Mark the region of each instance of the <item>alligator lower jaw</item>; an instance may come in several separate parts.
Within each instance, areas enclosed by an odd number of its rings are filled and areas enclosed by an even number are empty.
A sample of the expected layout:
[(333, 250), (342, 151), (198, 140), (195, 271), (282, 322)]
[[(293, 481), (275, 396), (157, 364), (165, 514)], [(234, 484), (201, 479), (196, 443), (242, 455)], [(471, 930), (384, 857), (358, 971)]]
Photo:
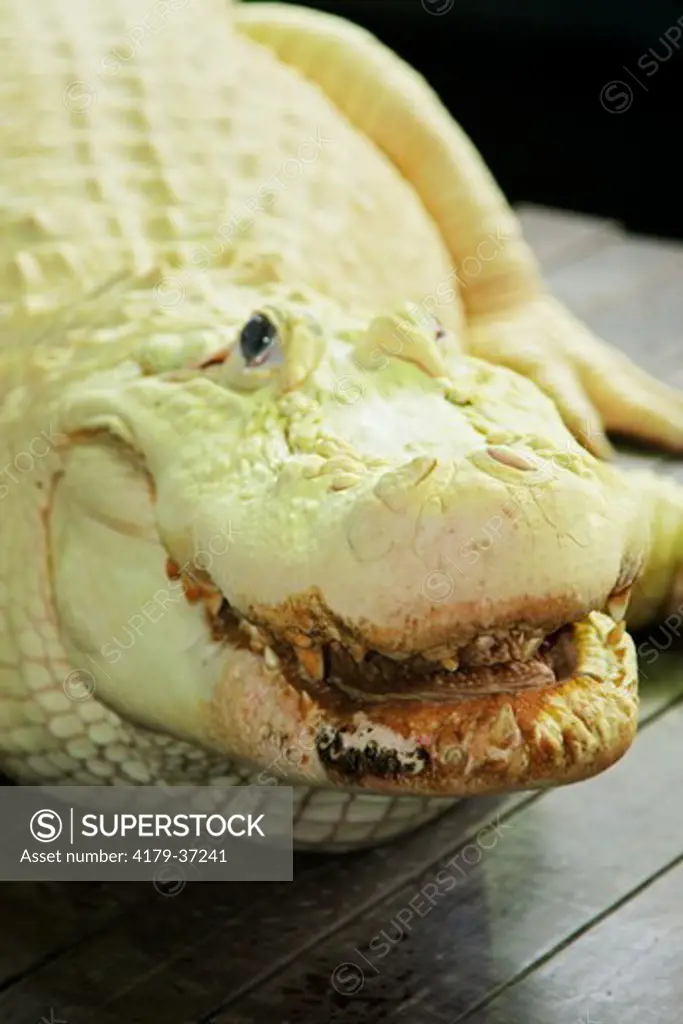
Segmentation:
[(389, 794), (409, 793), (425, 796), (466, 796), (561, 785), (585, 779), (609, 767), (624, 754), (632, 742), (637, 726), (637, 681), (632, 643), (622, 623), (616, 624), (607, 616), (593, 613), (580, 622), (563, 628), (544, 642), (537, 655), (525, 662), (515, 661), (491, 667), (431, 673), (428, 685), (423, 679), (406, 678), (404, 688), (396, 690), (396, 684), (371, 690), (365, 679), (361, 688), (331, 673), (322, 683), (300, 683), (301, 689), (314, 704), (324, 724), (317, 732), (316, 748), (331, 784)]

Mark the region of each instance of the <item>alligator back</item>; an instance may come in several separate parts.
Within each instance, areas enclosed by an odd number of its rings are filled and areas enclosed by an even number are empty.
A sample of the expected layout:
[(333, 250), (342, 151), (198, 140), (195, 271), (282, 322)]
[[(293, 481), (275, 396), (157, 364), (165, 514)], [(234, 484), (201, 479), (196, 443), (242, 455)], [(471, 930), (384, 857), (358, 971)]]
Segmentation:
[[(221, 268), (253, 280), (283, 280), (310, 286), (363, 309), (410, 299), (420, 302), (451, 274), (451, 265), (440, 235), (413, 190), (371, 141), (354, 131), (318, 88), (264, 49), (234, 32), (225, 0), (162, 0), (144, 14), (136, 0), (109, 0), (105, 5), (83, 0), (0, 0), (0, 301), (4, 315), (45, 314), (125, 270), (138, 271), (160, 261), (183, 266), (187, 276)], [(460, 323), (456, 296), (442, 317), (452, 327)]]

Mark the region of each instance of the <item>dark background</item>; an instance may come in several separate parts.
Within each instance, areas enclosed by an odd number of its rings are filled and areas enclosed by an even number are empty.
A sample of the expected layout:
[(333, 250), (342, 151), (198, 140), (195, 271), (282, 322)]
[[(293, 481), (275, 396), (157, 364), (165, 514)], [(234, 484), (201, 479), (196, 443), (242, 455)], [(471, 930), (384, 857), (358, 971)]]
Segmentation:
[(480, 150), (512, 203), (527, 201), (619, 219), (632, 231), (683, 238), (683, 159), (680, 154), (683, 105), (683, 3), (613, 0), (574, 0), (563, 4), (550, 0), (316, 0), (298, 0), (303, 5), (345, 16), (367, 27), (424, 74)]

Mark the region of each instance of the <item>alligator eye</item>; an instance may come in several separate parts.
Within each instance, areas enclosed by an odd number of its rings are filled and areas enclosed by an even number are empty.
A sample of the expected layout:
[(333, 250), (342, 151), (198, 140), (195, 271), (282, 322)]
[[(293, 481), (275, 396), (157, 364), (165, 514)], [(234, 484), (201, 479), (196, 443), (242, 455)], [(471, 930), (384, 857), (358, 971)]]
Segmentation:
[(440, 341), (446, 336), (447, 332), (440, 322), (434, 317), (434, 324), (435, 340)]
[(277, 328), (265, 315), (257, 313), (250, 318), (241, 330), (239, 340), (241, 354), (247, 366), (257, 366), (263, 363), (268, 357), (269, 351), (277, 337)]

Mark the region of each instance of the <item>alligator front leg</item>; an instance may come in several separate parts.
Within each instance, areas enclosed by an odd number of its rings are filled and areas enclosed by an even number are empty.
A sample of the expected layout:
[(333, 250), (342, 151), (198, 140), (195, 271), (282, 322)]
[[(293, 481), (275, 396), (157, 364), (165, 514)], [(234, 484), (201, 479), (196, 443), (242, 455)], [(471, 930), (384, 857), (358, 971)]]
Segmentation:
[(683, 450), (683, 398), (679, 392), (653, 378), (617, 349), (604, 342), (550, 294), (543, 294), (534, 299), (503, 311), (480, 313), (469, 319), (466, 347), (472, 354), (488, 361), (507, 366), (531, 379), (553, 399), (569, 429), (593, 454), (608, 458), (612, 453), (605, 431), (641, 439), (672, 451)]
[[(474, 355), (525, 374), (554, 400), (568, 427), (594, 454), (605, 457), (612, 453), (605, 431), (631, 435), (675, 451), (683, 451), (683, 396), (655, 380), (616, 350), (598, 339), (548, 293), (518, 220), (475, 147), (446, 110), (424, 79), (367, 32), (340, 18), (285, 4), (262, 3), (233, 9), (238, 30), (273, 50), (282, 61), (294, 66), (321, 87), (352, 124), (375, 142), (414, 187), (441, 232), (453, 259), (453, 273), (468, 320), (466, 347)], [(448, 302), (448, 287), (436, 288), (436, 294)]]

